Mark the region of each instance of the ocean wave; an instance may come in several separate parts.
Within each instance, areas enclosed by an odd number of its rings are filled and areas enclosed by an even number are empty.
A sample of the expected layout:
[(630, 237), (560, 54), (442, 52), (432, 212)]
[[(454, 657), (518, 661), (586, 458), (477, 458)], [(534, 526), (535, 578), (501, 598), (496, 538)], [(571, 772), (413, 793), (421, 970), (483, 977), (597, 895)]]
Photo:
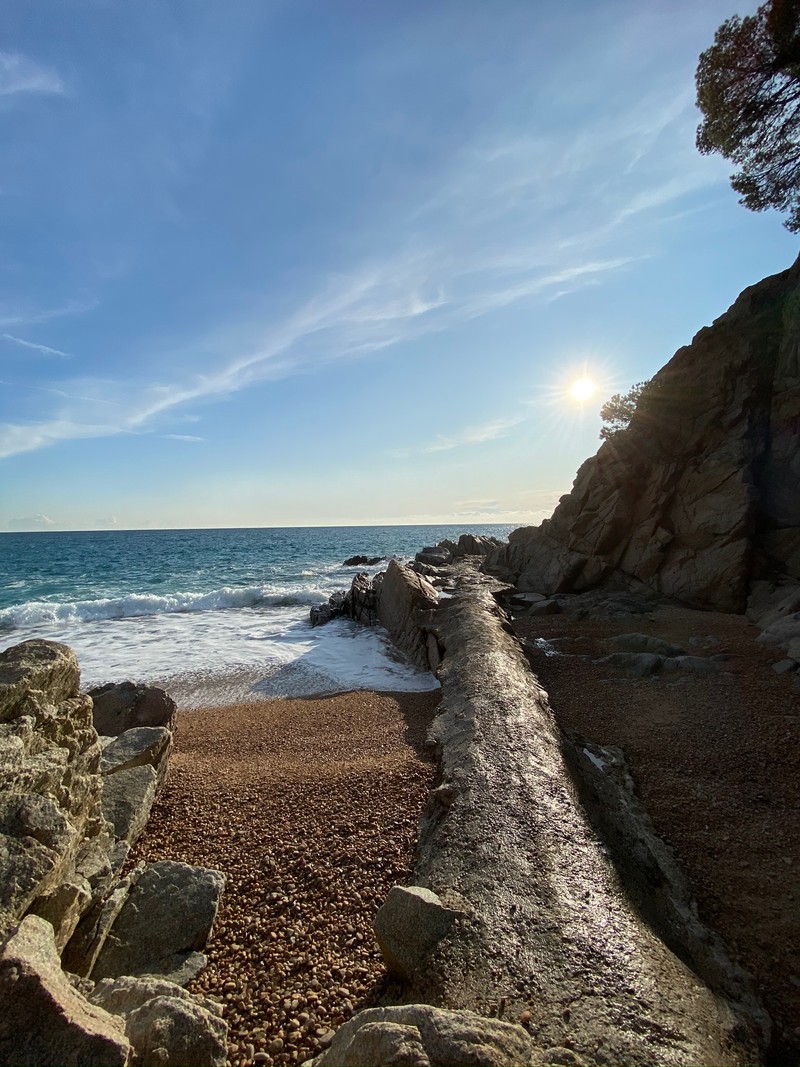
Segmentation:
[(31, 601), (0, 611), (0, 629), (7, 630), (52, 624), (92, 622), (176, 613), (221, 611), (250, 608), (258, 609), (306, 607), (318, 604), (326, 599), (328, 594), (320, 590), (290, 590), (280, 592), (262, 587), (224, 588), (206, 593), (178, 592), (167, 596), (145, 593), (117, 597), (67, 602)]

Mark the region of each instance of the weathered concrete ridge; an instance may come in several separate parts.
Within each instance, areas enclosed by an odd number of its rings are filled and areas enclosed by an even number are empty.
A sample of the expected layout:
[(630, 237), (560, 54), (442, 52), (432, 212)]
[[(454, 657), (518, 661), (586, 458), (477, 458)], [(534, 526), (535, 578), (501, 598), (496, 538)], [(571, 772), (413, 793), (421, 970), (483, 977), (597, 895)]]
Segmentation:
[(758, 1032), (758, 1022), (714, 993), (665, 946), (629, 904), (615, 870), (584, 813), (561, 755), (560, 739), (543, 692), (496, 605), (490, 585), (465, 570), (459, 580), (459, 595), (441, 606), (437, 614), (439, 636), (447, 651), (439, 673), (443, 684), (442, 712), (433, 726), (441, 760), (443, 784), (433, 793), (422, 821), (415, 879), (464, 916), (430, 951), (430, 970), (413, 981), (407, 996), (452, 1009), (469, 1009), (513, 1019), (528, 1011), (535, 1062), (656, 1064), (741, 1064), (753, 1062), (765, 1035)]

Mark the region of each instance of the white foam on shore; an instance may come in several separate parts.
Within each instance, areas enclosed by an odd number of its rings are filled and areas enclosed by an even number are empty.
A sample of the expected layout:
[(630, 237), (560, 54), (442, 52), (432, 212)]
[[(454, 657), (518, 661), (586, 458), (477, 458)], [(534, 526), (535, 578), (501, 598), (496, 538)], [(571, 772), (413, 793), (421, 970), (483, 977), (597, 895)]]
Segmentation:
[(83, 688), (126, 680), (166, 687), (181, 706), (197, 707), (264, 699), (273, 696), (306, 696), (357, 689), (384, 691), (428, 691), (439, 687), (433, 675), (418, 670), (399, 655), (382, 628), (366, 628), (342, 619), (311, 629), (304, 608), (273, 606), (268, 610), (248, 609), (132, 616), (83, 622), (54, 622), (14, 633), (14, 643), (33, 637), (62, 641), (74, 648), (80, 662)]

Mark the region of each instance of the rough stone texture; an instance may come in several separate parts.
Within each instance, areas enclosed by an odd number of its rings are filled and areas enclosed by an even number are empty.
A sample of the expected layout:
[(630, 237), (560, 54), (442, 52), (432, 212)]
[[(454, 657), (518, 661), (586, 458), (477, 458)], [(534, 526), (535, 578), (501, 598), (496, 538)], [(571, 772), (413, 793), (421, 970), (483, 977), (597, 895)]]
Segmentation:
[(343, 562), (342, 566), (373, 566), (385, 560), (386, 556), (378, 556), (356, 555), (349, 558)]
[(574, 792), (548, 704), (515, 640), (508, 635), (490, 588), (465, 570), (459, 578), (459, 594), (438, 609), (438, 626), (447, 651), (440, 675), (443, 686), (442, 711), (432, 729), (441, 757), (442, 785), (435, 790), (421, 822), (415, 879), (449, 901), (453, 892), (465, 901), (470, 920), (461, 922), (458, 938), (444, 937), (432, 952), (429, 977), (416, 980), (407, 991), (408, 998), (431, 1000), (446, 1007), (496, 1013), (502, 1003), (510, 1019), (530, 1011), (528, 1027), (538, 1050), (571, 1049), (576, 1061), (636, 1064), (743, 1064), (756, 1061), (767, 1038), (746, 1008), (714, 993), (666, 947), (634, 909)]
[(165, 727), (137, 727), (124, 732), (103, 747), (100, 764), (101, 775), (107, 775), (138, 766), (149, 764), (156, 770), (158, 786), (162, 783), (167, 771), (169, 757), (172, 749), (173, 733)]
[(593, 588), (615, 571), (633, 576), (655, 589), (691, 605), (743, 613), (753, 579), (779, 573), (800, 580), (800, 259), (790, 269), (745, 290), (727, 313), (701, 332), (654, 377), (649, 404), (640, 406), (629, 427), (607, 442), (579, 470), (571, 493), (563, 498), (549, 521), (511, 533), (508, 546), (487, 556), (487, 569), (517, 582), (520, 589), (550, 594)]
[(405, 887), (394, 886), (375, 916), (374, 931), (388, 971), (404, 979), (412, 980), (426, 971), (430, 952), (441, 940), (452, 932), (455, 923), (463, 914), (457, 910), (446, 907), (436, 894), (427, 889), (416, 886)]
[(37, 898), (31, 912), (47, 920), (54, 928), (56, 946), (61, 953), (72, 936), (82, 916), (90, 906), (92, 901), (92, 890), (86, 879), (76, 874), (75, 881), (63, 881), (50, 892)]
[(311, 1062), (317, 1067), (366, 1067), (371, 1064), (390, 1067), (429, 1067), (450, 1065), (464, 1067), (521, 1067), (541, 1060), (534, 1060), (531, 1039), (522, 1027), (498, 1020), (483, 1018), (468, 1011), (451, 1011), (420, 1004), (368, 1009), (359, 1013), (337, 1032), (329, 1048)]
[[(99, 743), (92, 722), (91, 699), (78, 693), (79, 673), (74, 653), (64, 645), (36, 640), (17, 645), (0, 654), (0, 821), (0, 935), (6, 932), (29, 910), (42, 910), (57, 925), (59, 945), (64, 942), (78, 918), (81, 907), (85, 907), (83, 861), (92, 847), (102, 852), (112, 844), (100, 806)], [(61, 885), (73, 885), (73, 890), (58, 891)]]
[(105, 939), (89, 976), (95, 980), (127, 974), (151, 974), (168, 973), (174, 969), (177, 956), (192, 953), (205, 945), (216, 917), (220, 897), (224, 887), (224, 877), (220, 872), (171, 861), (160, 861), (145, 868), (131, 887)]
[(436, 590), (423, 576), (393, 560), (388, 565), (381, 584), (378, 611), (380, 622), (388, 631), (399, 648), (418, 666), (424, 670), (436, 669), (438, 664), (432, 665), (428, 645), (428, 635), (436, 630), (434, 616), (439, 600)]
[(4, 722), (21, 714), (20, 705), (29, 694), (47, 692), (50, 703), (56, 704), (78, 695), (80, 676), (76, 655), (68, 646), (54, 642), (39, 640), (30, 640), (14, 646), (0, 653), (0, 722)]
[(161, 688), (139, 686), (129, 681), (117, 684), (108, 684), (90, 691), (94, 706), (94, 724), (98, 733), (105, 736), (116, 736), (130, 729), (143, 726), (155, 727), (162, 726), (174, 731), (175, 701)]
[(103, 815), (113, 827), (115, 838), (132, 843), (138, 838), (147, 822), (158, 787), (158, 779), (155, 769), (149, 763), (128, 768), (106, 776), (102, 780), (102, 795), (101, 799)]
[(194, 998), (187, 1000), (169, 996), (157, 996), (125, 1016), (126, 1033), (136, 1053), (134, 1063), (146, 1067), (156, 1064), (163, 1067), (225, 1067), (227, 1056), (227, 1027), (217, 1012), (210, 1010)]
[(81, 977), (88, 977), (91, 973), (97, 958), (120, 911), (127, 900), (130, 890), (142, 873), (142, 867), (136, 867), (124, 878), (120, 880), (106, 896), (97, 901), (81, 920), (62, 954), (62, 958), (65, 969)]
[(61, 968), (50, 923), (36, 916), (27, 916), (6, 942), (0, 953), (0, 1063), (9, 1067), (87, 1067), (92, 1064), (104, 1067), (123, 1067), (129, 1062), (130, 1046), (120, 1021), (101, 1008), (91, 1004), (72, 986)]
[(193, 994), (161, 978), (124, 976), (117, 979), (102, 979), (88, 996), (90, 1001), (111, 1013), (125, 1017), (126, 1034), (134, 1047), (135, 1061), (145, 1066), (152, 1063), (216, 1067), (225, 1063), (227, 1027), (221, 1018), (221, 1007), (213, 1000)]
[(451, 549), (443, 544), (436, 546), (426, 547), (415, 554), (415, 561), (425, 565), (438, 567), (447, 565), (451, 563), (453, 559), (453, 555)]

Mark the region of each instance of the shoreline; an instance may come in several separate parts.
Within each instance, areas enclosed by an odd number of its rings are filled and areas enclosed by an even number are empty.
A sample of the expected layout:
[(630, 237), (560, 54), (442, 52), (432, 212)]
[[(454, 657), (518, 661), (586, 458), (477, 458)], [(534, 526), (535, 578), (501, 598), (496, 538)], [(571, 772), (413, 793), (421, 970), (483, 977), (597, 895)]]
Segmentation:
[(230, 1029), (228, 1061), (231, 1065), (298, 1063), (324, 1049), (336, 1028), (355, 1011), (378, 1002), (387, 974), (372, 933), (372, 918), (393, 884), (410, 880), (419, 815), (437, 770), (423, 746), (439, 700), (439, 691), (418, 693), (354, 690), (325, 696), (289, 697), (200, 709), (178, 709), (176, 741), (166, 785), (154, 806), (146, 829), (130, 856), (133, 861), (168, 858), (222, 870), (228, 881), (207, 953), (210, 964), (189, 989), (221, 1000)]

